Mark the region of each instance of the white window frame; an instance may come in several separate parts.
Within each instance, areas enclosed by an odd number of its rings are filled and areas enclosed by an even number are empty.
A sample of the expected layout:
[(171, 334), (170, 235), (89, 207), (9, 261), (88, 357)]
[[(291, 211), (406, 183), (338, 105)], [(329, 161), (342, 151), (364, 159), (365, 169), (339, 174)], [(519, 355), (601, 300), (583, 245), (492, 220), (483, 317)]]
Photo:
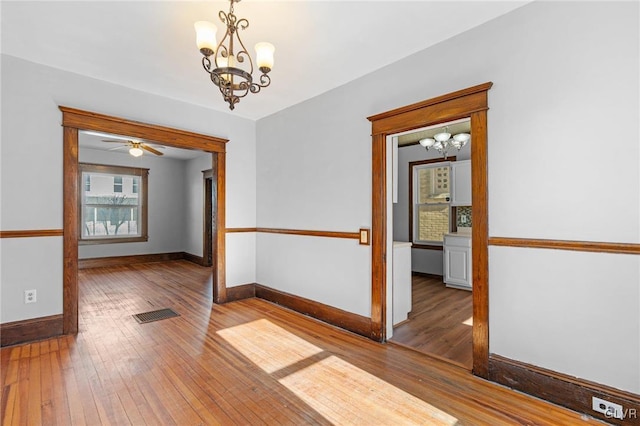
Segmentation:
[[(452, 172), (451, 163), (455, 161), (455, 157), (446, 160), (440, 159), (433, 159), (415, 162), (410, 163), (410, 177), (412, 184), (412, 190), (410, 196), (410, 202), (411, 206), (409, 219), (412, 225), (411, 240), (415, 246), (427, 248), (442, 249), (445, 241), (431, 240), (419, 240), (419, 217), (418, 212), (420, 206), (446, 206), (448, 210), (448, 219), (447, 232), (451, 231), (452, 223), (451, 195)], [(437, 203), (418, 203), (419, 197), (419, 185), (418, 181), (419, 171), (425, 169), (439, 168), (440, 167), (449, 167), (449, 189), (450, 193), (445, 202)]]

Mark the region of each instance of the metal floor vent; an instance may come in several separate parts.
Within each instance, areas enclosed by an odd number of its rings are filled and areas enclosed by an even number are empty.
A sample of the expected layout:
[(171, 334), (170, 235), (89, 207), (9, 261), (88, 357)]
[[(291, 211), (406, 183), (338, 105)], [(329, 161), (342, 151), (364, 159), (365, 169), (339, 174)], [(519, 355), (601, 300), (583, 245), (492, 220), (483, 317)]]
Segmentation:
[(141, 324), (174, 317), (181, 316), (170, 308), (163, 309), (142, 313), (133, 315), (137, 322)]

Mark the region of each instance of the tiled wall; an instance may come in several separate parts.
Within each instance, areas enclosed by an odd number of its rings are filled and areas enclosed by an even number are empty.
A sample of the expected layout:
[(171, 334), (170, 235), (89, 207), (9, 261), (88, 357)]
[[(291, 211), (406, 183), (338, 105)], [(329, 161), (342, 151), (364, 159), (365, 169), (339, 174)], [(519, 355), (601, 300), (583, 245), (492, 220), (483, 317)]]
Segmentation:
[(457, 206), (456, 223), (456, 227), (472, 227), (472, 206)]

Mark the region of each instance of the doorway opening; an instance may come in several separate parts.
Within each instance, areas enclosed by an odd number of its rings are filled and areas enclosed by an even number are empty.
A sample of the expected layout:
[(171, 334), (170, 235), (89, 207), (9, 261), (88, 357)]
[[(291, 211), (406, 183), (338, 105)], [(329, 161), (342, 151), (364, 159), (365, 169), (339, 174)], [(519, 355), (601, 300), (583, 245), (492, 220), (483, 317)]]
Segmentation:
[(391, 165), (392, 173), (389, 177), (392, 181), (392, 206), (388, 213), (391, 218), (388, 235), (393, 237), (393, 261), (392, 304), (388, 311), (393, 323), (387, 329), (387, 340), (391, 342), (443, 360), (468, 370), (472, 368), (472, 293), (470, 246), (472, 223), (470, 160), (473, 138), (458, 149), (450, 147), (445, 154), (433, 148), (427, 150), (419, 141), (427, 142), (446, 129), (452, 139), (456, 135), (471, 135), (469, 118), (389, 136), (387, 143), (392, 145)]
[(74, 334), (78, 332), (78, 246), (81, 209), (78, 174), (79, 168), (79, 131), (101, 132), (116, 135), (124, 135), (145, 140), (153, 141), (168, 147), (183, 148), (204, 151), (212, 155), (212, 169), (216, 172), (214, 189), (216, 210), (212, 228), (213, 302), (223, 304), (226, 300), (225, 267), (225, 236), (224, 228), (225, 220), (225, 147), (227, 140), (214, 137), (161, 126), (147, 124), (61, 106), (62, 115), (63, 135), (63, 199), (64, 203), (63, 214), (63, 334)]
[(382, 341), (386, 341), (392, 301), (393, 267), (392, 261), (393, 239), (388, 233), (391, 225), (391, 199), (390, 195), (391, 181), (388, 177), (391, 148), (388, 143), (388, 136), (457, 120), (469, 118), (473, 142), (471, 146), (471, 172), (474, 186), (472, 200), (473, 225), (472, 232), (472, 247), (473, 313), (472, 320), (473, 374), (487, 378), (489, 371), (488, 300), (488, 250), (487, 131), (488, 90), (493, 86), (490, 82), (368, 117), (372, 124), (372, 263), (371, 314), (372, 338)]

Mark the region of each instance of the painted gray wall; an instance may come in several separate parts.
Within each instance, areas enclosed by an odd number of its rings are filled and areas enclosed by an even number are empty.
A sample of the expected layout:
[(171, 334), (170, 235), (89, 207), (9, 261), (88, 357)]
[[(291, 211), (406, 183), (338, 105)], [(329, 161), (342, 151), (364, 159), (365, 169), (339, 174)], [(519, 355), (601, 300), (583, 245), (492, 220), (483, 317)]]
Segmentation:
[[(489, 231), (491, 236), (639, 243), (640, 239), (639, 124), (639, 51), (638, 4), (634, 2), (536, 2), (308, 101), (258, 121), (257, 132), (258, 226), (351, 231), (371, 224), (371, 128), (365, 117), (488, 81), (495, 82), (489, 93), (488, 165), (489, 169)], [(490, 352), (629, 391), (640, 393), (640, 257), (636, 256), (491, 247), (490, 255)], [(348, 241), (260, 235), (257, 244), (257, 282), (363, 315), (370, 315), (370, 250)], [(615, 345), (602, 342), (614, 329)]]
[(185, 190), (186, 186), (186, 174), (185, 161), (175, 159), (161, 158), (151, 155), (145, 155), (135, 158), (125, 152), (111, 152), (92, 149), (80, 148), (78, 161), (82, 162), (118, 166), (149, 168), (148, 185), (148, 242), (103, 244), (91, 245), (79, 245), (79, 259), (114, 256), (179, 252), (185, 251), (185, 240), (184, 236), (187, 228), (187, 215)]
[[(226, 207), (227, 225), (235, 227), (255, 227), (255, 123), (250, 120), (146, 93), (34, 63), (3, 54), (1, 58), (2, 124), (2, 144), (0, 170), (2, 202), (0, 209), (0, 229), (7, 230), (61, 229), (63, 211), (62, 134), (60, 105), (82, 109), (144, 122), (193, 131), (228, 139), (226, 159)], [(62, 313), (62, 237), (4, 239), (0, 240), (1, 269), (0, 276), (0, 322), (4, 323)], [(227, 286), (255, 282), (255, 236), (227, 235)], [(27, 305), (23, 304), (23, 292), (28, 289), (37, 289), (39, 302)], [(204, 81), (203, 88), (212, 89)], [(246, 260), (239, 264), (236, 259)]]
[[(436, 158), (442, 158), (442, 155), (433, 150), (428, 151), (420, 145), (411, 146), (399, 148), (398, 153), (398, 202), (393, 204), (393, 237), (395, 241), (410, 241), (409, 228), (409, 205), (410, 201), (409, 190), (409, 162), (419, 161)], [(432, 250), (412, 248), (411, 252), (412, 262), (412, 271), (438, 275), (443, 275), (443, 252), (440, 250)], [(470, 143), (450, 156), (455, 156), (457, 160), (465, 160), (470, 158)]]

